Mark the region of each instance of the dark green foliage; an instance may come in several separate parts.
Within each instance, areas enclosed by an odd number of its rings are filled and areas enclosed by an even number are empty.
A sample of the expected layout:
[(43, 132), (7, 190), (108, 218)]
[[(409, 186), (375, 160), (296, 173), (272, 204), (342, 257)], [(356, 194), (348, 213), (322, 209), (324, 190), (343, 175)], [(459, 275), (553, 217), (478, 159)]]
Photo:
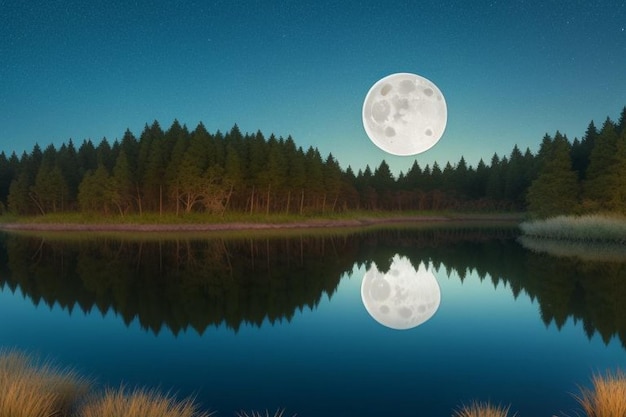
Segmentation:
[(540, 165), (538, 177), (532, 183), (528, 189), (527, 201), (529, 212), (540, 217), (547, 217), (562, 214), (568, 214), (574, 212), (578, 206), (579, 185), (576, 173), (572, 170), (569, 144), (566, 138), (557, 132), (553, 141), (545, 139), (539, 154)]
[(108, 214), (111, 210), (111, 206), (116, 199), (114, 193), (113, 183), (107, 169), (103, 163), (100, 163), (95, 171), (89, 171), (85, 176), (79, 187), (78, 201), (80, 209), (84, 211), (99, 211)]
[(619, 182), (620, 173), (616, 157), (617, 151), (618, 137), (615, 125), (608, 117), (595, 140), (595, 143), (590, 155), (585, 181), (583, 183), (583, 198), (585, 207), (592, 210), (615, 210), (613, 194), (616, 186)]
[[(340, 163), (331, 153), (323, 158), (318, 149), (311, 147), (305, 151), (290, 137), (265, 136), (260, 132), (244, 135), (235, 124), (228, 133), (209, 133), (201, 122), (192, 132), (175, 120), (165, 132), (157, 121), (145, 126), (138, 139), (128, 129), (121, 140), (110, 143), (104, 138), (95, 147), (91, 140), (84, 140), (77, 151), (72, 140), (58, 148), (49, 145), (43, 152), (37, 143), (30, 154), (7, 156), (0, 152), (0, 209), (27, 215), (60, 211), (87, 210), (120, 215), (149, 212), (180, 214), (195, 211), (222, 213), (229, 211), (256, 214), (284, 213), (291, 214), (329, 213), (348, 210), (530, 210), (536, 213), (558, 213), (578, 207), (578, 189), (582, 186), (582, 211), (605, 210), (623, 212), (626, 199), (625, 108), (617, 124), (607, 119), (600, 132), (590, 123), (582, 139), (571, 142), (557, 131), (554, 139), (547, 135), (543, 139), (540, 151), (535, 156), (528, 149), (523, 153), (516, 145), (508, 156), (493, 155), (488, 165), (481, 159), (476, 167), (470, 166), (462, 156), (458, 162), (420, 166), (416, 160), (407, 172), (394, 175), (384, 159), (374, 170), (368, 166), (355, 175), (351, 168), (342, 171)], [(553, 205), (555, 194), (560, 196), (558, 205)]]
[(4, 152), (0, 152), (0, 206), (2, 209), (0, 212), (4, 211), (6, 207), (3, 202), (6, 202), (9, 194), (11, 181), (15, 174), (15, 169), (7, 158)]
[(582, 140), (575, 139), (572, 145), (571, 155), (572, 159), (572, 163), (574, 170), (578, 172), (580, 181), (586, 179), (587, 173), (587, 169), (589, 165), (591, 153), (595, 145), (596, 139), (598, 135), (598, 132), (592, 120), (589, 125)]

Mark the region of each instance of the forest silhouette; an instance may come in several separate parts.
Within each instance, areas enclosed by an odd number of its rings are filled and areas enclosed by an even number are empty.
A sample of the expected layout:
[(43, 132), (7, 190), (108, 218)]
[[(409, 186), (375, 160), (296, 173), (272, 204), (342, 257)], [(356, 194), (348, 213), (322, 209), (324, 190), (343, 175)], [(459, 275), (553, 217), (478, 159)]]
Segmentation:
[(528, 211), (539, 216), (602, 211), (626, 212), (626, 106), (617, 123), (607, 118), (599, 130), (591, 121), (582, 138), (571, 141), (558, 130), (553, 136), (546, 134), (536, 155), (527, 148), (523, 153), (516, 145), (508, 155), (495, 154), (487, 164), (481, 159), (475, 167), (468, 165), (463, 157), (455, 164), (421, 166), (415, 161), (411, 168), (395, 177), (384, 159), (376, 168), (367, 167), (355, 173), (350, 166), (344, 170), (332, 154), (323, 157), (316, 148), (303, 149), (290, 137), (264, 136), (261, 132), (243, 134), (236, 125), (228, 132), (209, 133), (201, 122), (192, 132), (175, 120), (166, 131), (156, 121), (146, 126), (138, 138), (128, 129), (122, 138), (111, 143), (106, 139), (97, 144), (85, 139), (77, 148), (71, 139), (57, 148), (51, 144), (42, 150), (37, 143), (31, 152), (20, 155), (0, 153), (0, 203), (3, 211), (21, 215), (34, 215), (61, 212), (87, 212), (115, 216), (158, 212), (180, 215), (193, 212), (220, 214), (230, 212), (258, 214), (323, 214), (355, 210), (443, 210)]

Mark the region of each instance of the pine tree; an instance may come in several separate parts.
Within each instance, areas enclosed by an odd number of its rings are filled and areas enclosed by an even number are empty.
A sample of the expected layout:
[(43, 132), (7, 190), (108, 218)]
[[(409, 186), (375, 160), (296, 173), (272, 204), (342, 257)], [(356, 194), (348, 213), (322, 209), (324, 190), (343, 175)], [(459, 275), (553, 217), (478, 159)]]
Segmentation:
[(626, 129), (626, 106), (624, 106), (621, 112), (616, 126), (616, 130), (617, 134), (621, 137)]
[[(272, 205), (272, 199), (279, 197), (284, 189), (288, 168), (287, 161), (283, 152), (284, 148), (281, 141), (277, 140), (274, 135), (271, 134), (266, 144), (267, 148), (267, 163), (264, 170), (260, 173), (261, 187), (266, 191), (266, 214), (270, 213)], [(278, 207), (277, 203), (272, 206)]]
[(16, 214), (31, 214), (33, 211), (33, 206), (32, 201), (29, 196), (29, 191), (31, 184), (28, 173), (25, 169), (17, 175), (17, 177), (11, 183), (9, 189), (9, 194), (7, 198), (9, 211)]
[(164, 186), (165, 184), (165, 174), (168, 161), (168, 156), (164, 137), (164, 133), (161, 129), (159, 124), (156, 120), (150, 127), (146, 126), (140, 138), (140, 150), (139, 173), (142, 185), (142, 198), (140, 206), (140, 214), (144, 209), (155, 210), (162, 214), (165, 194)]
[(449, 160), (444, 167), (441, 177), (439, 189), (445, 192), (450, 195), (454, 194), (455, 190), (454, 177), (454, 172), (455, 170)]
[(577, 209), (579, 189), (577, 175), (572, 169), (569, 143), (563, 135), (558, 134), (553, 141), (545, 142), (538, 156), (542, 161), (538, 177), (533, 181), (528, 190), (527, 199), (528, 209), (534, 216), (543, 217), (572, 213)]
[(85, 140), (81, 145), (78, 150), (77, 158), (78, 158), (79, 177), (82, 178), (87, 171), (94, 170), (97, 168), (97, 154), (96, 149), (93, 144), (91, 140)]
[(583, 184), (583, 204), (585, 209), (589, 211), (606, 210), (610, 210), (611, 206), (609, 202), (614, 181), (612, 179), (617, 148), (618, 137), (616, 132), (615, 125), (608, 117), (595, 141), (595, 143), (590, 155), (589, 165), (586, 172), (586, 179)]
[(322, 204), (324, 192), (323, 183), (324, 185), (324, 164), (318, 149), (317, 148), (309, 147), (305, 155), (305, 167), (306, 175), (305, 190), (309, 195), (309, 206), (317, 210), (322, 208)]
[(459, 161), (454, 168), (452, 175), (451, 188), (456, 196), (464, 200), (469, 194), (470, 176), (470, 171), (464, 157), (462, 155)]
[(121, 216), (123, 216), (132, 209), (135, 195), (135, 184), (127, 155), (125, 150), (121, 150), (116, 161), (111, 178), (111, 201), (117, 208)]
[(503, 174), (505, 170), (505, 164), (495, 152), (491, 159), (485, 190), (486, 197), (493, 201), (498, 201), (503, 198), (504, 190), (504, 183)]
[(57, 163), (66, 182), (68, 188), (67, 193), (67, 198), (69, 203), (68, 207), (76, 208), (76, 200), (78, 192), (78, 186), (82, 178), (81, 172), (77, 168), (79, 165), (78, 155), (71, 138), (66, 146), (64, 143), (59, 149), (57, 156)]
[(363, 171), (359, 171), (356, 178), (356, 187), (360, 197), (359, 208), (363, 207), (365, 209), (376, 209), (378, 197), (375, 189), (372, 185), (372, 179), (373, 175), (370, 167), (367, 164)]
[(179, 189), (178, 173), (185, 153), (190, 143), (190, 138), (186, 128), (181, 127), (176, 119), (166, 134), (166, 141), (170, 142), (172, 147), (171, 153), (169, 157), (169, 161), (165, 171), (165, 180), (167, 184), (168, 191), (168, 195), (174, 200), (176, 213), (178, 215), (180, 210)]
[(300, 146), (295, 152), (292, 157), (288, 158), (288, 185), (294, 196), (297, 196), (298, 211), (301, 216), (304, 210), (304, 203), (306, 180), (306, 157), (302, 148)]
[(0, 152), (0, 213), (4, 212), (7, 205), (7, 198), (9, 194), (10, 185), (14, 175), (13, 169), (11, 165), (4, 152)]
[(488, 179), (489, 173), (489, 169), (481, 158), (478, 163), (475, 170), (471, 181), (468, 181), (468, 194), (469, 198), (473, 200), (477, 200), (486, 197), (486, 186)]
[(96, 170), (90, 171), (86, 174), (79, 186), (78, 201), (81, 210), (89, 212), (100, 212), (104, 214), (108, 214), (110, 210), (110, 206), (112, 199), (112, 188), (109, 174), (104, 164), (99, 164)]
[(34, 202), (41, 214), (45, 214), (49, 212), (56, 212), (64, 209), (64, 205), (67, 200), (68, 194), (68, 187), (62, 172), (57, 163), (57, 151), (53, 145), (49, 145), (42, 154), (41, 163), (38, 168), (34, 183), (30, 186), (29, 193), (30, 198)]
[(113, 151), (107, 139), (103, 138), (96, 148), (96, 153), (97, 163), (105, 166), (107, 170), (111, 171), (115, 163), (116, 156)]
[(224, 172), (224, 184), (228, 189), (228, 196), (225, 205), (225, 210), (229, 207), (232, 196), (235, 191), (244, 187), (244, 176), (242, 159), (235, 147), (233, 143), (229, 143), (226, 148), (226, 158)]
[(622, 130), (621, 135), (616, 144), (616, 149), (611, 166), (611, 170), (607, 176), (607, 180), (610, 186), (608, 189), (609, 194), (606, 203), (606, 207), (609, 211), (626, 214), (626, 130)]
[(572, 165), (574, 170), (578, 172), (579, 179), (584, 181), (587, 177), (587, 171), (590, 161), (591, 153), (595, 145), (599, 133), (593, 121), (591, 121), (588, 126), (585, 134), (579, 142), (575, 140), (572, 146)]
[(301, 147), (297, 147), (292, 137), (288, 136), (284, 143), (285, 150), (284, 154), (287, 166), (287, 177), (285, 182), (285, 186), (287, 191), (285, 212), (289, 213), (295, 205), (301, 213), (302, 215), (303, 205), (302, 197), (304, 194), (304, 185), (306, 180), (305, 165), (305, 160), (304, 153)]
[(325, 196), (322, 211), (326, 211), (326, 202), (327, 196), (331, 198), (330, 207), (331, 212), (335, 211), (342, 187), (342, 172), (338, 162), (331, 153), (328, 156), (324, 163), (324, 180)]
[(509, 162), (506, 169), (504, 180), (504, 198), (512, 203), (513, 207), (519, 208), (523, 208), (525, 200), (525, 193), (529, 185), (526, 170), (524, 157), (523, 156), (517, 145), (515, 145), (509, 157)]

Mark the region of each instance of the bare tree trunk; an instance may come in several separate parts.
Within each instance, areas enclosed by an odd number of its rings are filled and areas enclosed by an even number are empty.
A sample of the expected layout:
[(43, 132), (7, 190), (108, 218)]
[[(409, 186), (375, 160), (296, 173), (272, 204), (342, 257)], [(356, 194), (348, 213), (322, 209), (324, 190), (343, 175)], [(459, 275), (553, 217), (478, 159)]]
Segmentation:
[(179, 191), (177, 187), (175, 192), (176, 200), (176, 215), (178, 218), (180, 209), (180, 204)]
[(290, 206), (290, 197), (291, 191), (289, 188), (287, 198), (286, 210), (286, 214), (289, 214)]
[(31, 199), (35, 204), (43, 216), (44, 214), (45, 216), (45, 211), (42, 204), (40, 202), (38, 198), (32, 192), (28, 194)]
[(233, 185), (231, 184), (229, 192), (227, 196), (226, 201), (224, 205), (222, 213), (222, 217), (224, 216), (225, 212), (227, 209), (230, 202), (231, 197), (233, 192)]
[(304, 214), (303, 213), (304, 199), (304, 189), (302, 189), (301, 192), (300, 209), (300, 215)]
[(136, 185), (137, 196), (138, 208), (140, 216), (141, 218), (142, 214), (142, 202), (140, 190), (138, 185)]
[(270, 196), (271, 184), (268, 185), (267, 197), (267, 201), (266, 214), (269, 215), (270, 209)]
[(250, 214), (252, 214), (254, 209), (254, 201), (255, 187), (253, 186), (250, 199)]

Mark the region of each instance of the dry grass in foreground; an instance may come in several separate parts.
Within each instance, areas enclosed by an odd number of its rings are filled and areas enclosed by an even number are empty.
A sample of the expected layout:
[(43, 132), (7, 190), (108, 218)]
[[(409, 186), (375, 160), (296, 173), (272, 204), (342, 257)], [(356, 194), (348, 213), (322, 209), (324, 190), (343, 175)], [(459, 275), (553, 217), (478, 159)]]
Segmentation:
[(32, 358), (22, 353), (10, 350), (0, 352), (0, 405), (0, 415), (14, 417), (35, 417), (70, 416), (79, 398), (88, 391), (89, 383), (84, 379), (76, 375), (73, 371), (57, 369), (48, 363), (39, 364)]
[[(37, 361), (30, 356), (14, 350), (0, 350), (0, 417), (210, 417), (213, 413), (201, 411), (192, 398), (178, 400), (172, 395), (163, 395), (156, 391), (137, 388), (133, 390), (126, 390), (123, 386), (118, 389), (107, 389), (102, 394), (89, 392), (90, 383), (72, 371), (55, 367), (49, 363)], [(620, 370), (602, 375), (592, 375), (592, 387), (580, 387), (580, 394), (575, 396), (586, 417), (626, 417), (626, 373)], [(509, 415), (510, 406), (496, 406), (486, 402), (474, 402), (453, 411), (452, 417), (514, 417), (518, 414)], [(253, 411), (249, 412), (242, 411), (235, 413), (235, 417), (284, 417), (284, 410), (278, 409), (273, 414), (269, 411), (261, 412)]]
[(622, 417), (626, 416), (626, 375), (623, 371), (619, 370), (614, 373), (608, 372), (604, 375), (595, 374), (592, 378), (592, 384), (593, 388), (588, 388), (582, 387), (580, 395), (575, 397), (584, 410), (587, 417)]
[[(487, 402), (475, 402), (462, 406), (453, 412), (453, 417), (508, 417), (510, 408), (510, 406), (499, 406), (493, 405)], [(512, 415), (515, 417), (516, 413)]]
[(103, 396), (94, 398), (86, 403), (80, 410), (80, 417), (111, 417), (115, 416), (134, 417), (210, 417), (210, 413), (200, 411), (192, 399), (188, 398), (179, 401), (168, 395), (164, 395), (152, 390), (138, 389), (127, 391), (123, 386), (117, 390), (107, 389)]

